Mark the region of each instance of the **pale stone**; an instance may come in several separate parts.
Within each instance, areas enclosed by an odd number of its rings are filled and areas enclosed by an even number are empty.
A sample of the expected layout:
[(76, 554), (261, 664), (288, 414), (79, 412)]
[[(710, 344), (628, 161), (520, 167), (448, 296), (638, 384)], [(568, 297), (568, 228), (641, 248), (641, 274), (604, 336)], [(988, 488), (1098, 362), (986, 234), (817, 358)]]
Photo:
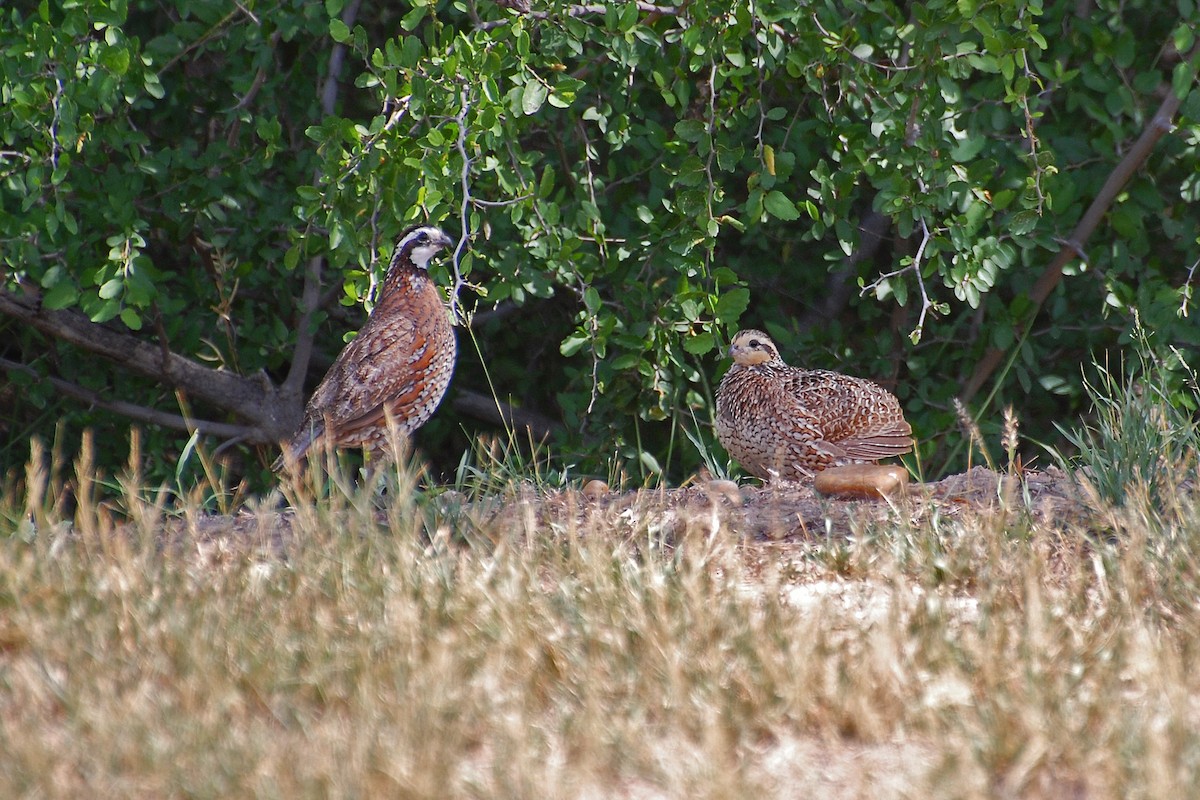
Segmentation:
[(815, 489), (824, 496), (871, 498), (892, 497), (904, 492), (908, 482), (908, 473), (903, 467), (895, 465), (856, 464), (829, 468), (817, 473), (814, 480)]
[(705, 482), (704, 487), (710, 497), (724, 497), (734, 504), (742, 504), (742, 496), (737, 483), (733, 481), (725, 479), (714, 479)]
[(608, 494), (610, 490), (608, 484), (601, 480), (593, 479), (584, 485), (582, 492), (585, 497), (590, 500), (596, 500)]

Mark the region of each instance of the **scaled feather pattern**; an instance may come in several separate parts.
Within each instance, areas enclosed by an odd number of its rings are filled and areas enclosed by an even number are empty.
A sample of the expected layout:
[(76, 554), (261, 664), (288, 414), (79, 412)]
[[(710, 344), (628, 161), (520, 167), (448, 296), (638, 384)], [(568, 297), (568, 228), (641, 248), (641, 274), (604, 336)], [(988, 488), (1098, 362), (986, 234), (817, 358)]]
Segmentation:
[(913, 448), (912, 431), (895, 396), (871, 381), (826, 370), (807, 370), (789, 366), (780, 358), (776, 346), (765, 333), (755, 330), (742, 330), (733, 337), (729, 352), (733, 363), (718, 386), (716, 428), (719, 441), (747, 472), (766, 481), (775, 478), (803, 480), (828, 467), (869, 462), (909, 452)]
[(456, 359), (456, 341), (451, 321), (438, 289), (426, 271), (431, 258), (453, 241), (436, 226), (415, 226), (402, 233), (380, 290), (378, 302), (355, 338), (341, 352), (307, 403), (303, 424), (284, 446), (275, 468), (301, 460), (314, 447), (363, 448), (380, 457), (388, 454), (389, 425), (402, 438), (410, 435), (430, 418), (449, 386)]

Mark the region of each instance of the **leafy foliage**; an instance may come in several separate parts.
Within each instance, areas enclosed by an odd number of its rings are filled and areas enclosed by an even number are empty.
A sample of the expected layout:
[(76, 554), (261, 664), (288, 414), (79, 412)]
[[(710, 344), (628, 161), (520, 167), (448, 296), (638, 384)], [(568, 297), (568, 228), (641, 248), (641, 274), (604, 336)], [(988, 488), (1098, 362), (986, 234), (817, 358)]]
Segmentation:
[[(1196, 231), (1200, 94), (1194, 92), (1194, 0), (1078, 3), (992, 0), (689, 3), (678, 6), (536, 4), (527, 12), (475, 0), (416, 1), (412, 6), (285, 3), (263, 7), (205, 0), (83, 0), (60, 8), (10, 9), (0, 37), (2, 192), (0, 246), (9, 292), (41, 291), (45, 309), (75, 309), (218, 368), (284, 380), (306, 320), (321, 334), (309, 386), (361, 316), (345, 309), (367, 302), (396, 235), (411, 219), (429, 219), (471, 236), (438, 275), (464, 319), (473, 317), (479, 359), (465, 346), (455, 388), (486, 392), (489, 379), (503, 400), (562, 418), (560, 454), (589, 470), (614, 457), (647, 478), (664, 471), (679, 479), (703, 461), (687, 439), (707, 432), (720, 348), (738, 325), (766, 326), (793, 362), (868, 374), (894, 386), (921, 435), (924, 460), (942, 467), (953, 450), (940, 434), (956, 429), (951, 404), (989, 349), (1007, 356), (986, 402), (1015, 404), (1027, 430), (1044, 432), (1084, 401), (1077, 369), (1091, 351), (1123, 342), (1135, 309), (1165, 345), (1196, 346), (1200, 335), (1187, 316)], [(1181, 102), (1177, 126), (1112, 202), (1104, 222), (1041, 309), (1029, 298), (1040, 274), (1167, 96)], [(173, 408), (171, 386), (98, 365), (75, 348), (9, 325), (0, 357), (143, 406)], [(77, 424), (100, 422), (27, 371), (8, 368), (20, 390), (0, 394), (9, 433), (43, 430), (68, 408)], [(452, 408), (445, 408), (421, 438), (445, 473), (464, 449)], [(188, 435), (169, 433), (155, 439), (165, 475)], [(236, 420), (238, 408), (199, 408), (196, 414)], [(3, 461), (21, 464), (25, 449), (13, 445)], [(324, 264), (324, 285), (313, 285), (312, 263)]]

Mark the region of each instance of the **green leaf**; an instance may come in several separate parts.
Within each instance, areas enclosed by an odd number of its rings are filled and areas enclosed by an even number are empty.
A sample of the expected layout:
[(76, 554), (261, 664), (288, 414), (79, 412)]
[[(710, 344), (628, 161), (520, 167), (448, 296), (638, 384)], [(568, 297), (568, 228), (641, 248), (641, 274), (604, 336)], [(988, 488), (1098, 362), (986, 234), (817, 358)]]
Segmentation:
[(329, 23), (329, 32), (334, 41), (340, 43), (346, 43), (350, 38), (351, 33), (349, 28), (340, 18), (332, 18)]
[(704, 123), (698, 120), (684, 120), (675, 124), (674, 129), (677, 136), (684, 141), (691, 142), (698, 142), (705, 136), (707, 129)]
[(405, 36), (401, 48), (401, 54), (402, 58), (401, 65), (407, 68), (412, 68), (416, 66), (422, 56), (423, 46), (419, 37), (415, 36)]
[(995, 193), (992, 198), (992, 205), (995, 210), (999, 211), (1007, 208), (1016, 197), (1016, 191), (1006, 189)]
[(522, 93), (521, 101), (522, 111), (527, 116), (532, 115), (538, 112), (544, 103), (548, 95), (548, 90), (546, 86), (536, 79), (530, 79), (525, 84)]
[(684, 340), (684, 349), (689, 353), (696, 355), (703, 355), (709, 352), (715, 348), (715, 340), (712, 332), (703, 332)]
[(800, 214), (794, 203), (778, 190), (773, 190), (767, 194), (764, 200), (764, 205), (768, 213), (775, 217), (784, 221), (792, 221), (798, 219)]
[(77, 302), (79, 295), (78, 291), (72, 282), (68, 280), (63, 280), (46, 291), (42, 297), (42, 307), (48, 310), (60, 310), (72, 306)]
[(101, 304), (91, 313), (90, 318), (92, 322), (99, 323), (107, 322), (117, 316), (121, 309), (120, 303), (114, 299), (110, 299)]
[(118, 76), (123, 75), (127, 72), (130, 64), (131, 57), (128, 49), (122, 46), (106, 47), (101, 58), (101, 63), (109, 70)]
[(569, 357), (574, 355), (580, 351), (589, 341), (588, 335), (580, 332), (574, 332), (567, 337), (560, 345), (560, 353), (565, 357)]
[(554, 189), (555, 183), (555, 173), (552, 166), (547, 165), (543, 172), (538, 188), (538, 196), (544, 199), (549, 198)]
[(140, 316), (134, 308), (126, 307), (121, 312), (119, 316), (126, 326), (132, 330), (137, 331), (142, 328), (142, 321)]
[(406, 31), (412, 31), (417, 27), (425, 16), (428, 9), (426, 5), (418, 5), (405, 14), (401, 21), (401, 27)]
[(612, 360), (611, 367), (614, 371), (619, 371), (629, 369), (637, 365), (640, 360), (640, 355), (636, 353), (627, 353)]
[(285, 269), (289, 271), (294, 271), (299, 262), (300, 250), (299, 245), (294, 245), (285, 252), (283, 261)]
[(639, 14), (637, 3), (633, 2), (627, 2), (622, 9), (619, 22), (619, 26), (621, 30), (627, 32), (637, 25)]
[(643, 451), (639, 453), (639, 461), (645, 470), (653, 474), (658, 475), (662, 473), (662, 468), (654, 455), (647, 451)]
[(157, 75), (151, 72), (146, 72), (143, 81), (143, 88), (148, 94), (156, 99), (161, 99), (165, 97), (165, 91)]
[(119, 296), (123, 293), (124, 285), (122, 280), (118, 278), (113, 278), (104, 283), (100, 288), (98, 292), (99, 297), (106, 300), (112, 299)]
[(1195, 69), (1190, 61), (1183, 61), (1176, 65), (1172, 77), (1172, 88), (1176, 97), (1181, 100), (1186, 99), (1195, 81)]
[(1012, 216), (1009, 222), (1009, 227), (1008, 234), (1015, 236), (1022, 236), (1028, 234), (1036, 227), (1038, 220), (1036, 212), (1029, 210), (1018, 212)]
[(969, 161), (979, 154), (985, 145), (987, 140), (985, 136), (979, 135), (974, 136), (969, 136), (959, 141), (951, 152), (951, 158), (955, 161), (960, 163)]
[(715, 314), (718, 321), (724, 324), (731, 324), (736, 322), (749, 305), (750, 299), (750, 292), (748, 288), (742, 287), (736, 287), (722, 294), (716, 303)]
[(1182, 53), (1186, 53), (1190, 51), (1195, 40), (1195, 32), (1190, 24), (1179, 24), (1174, 33), (1174, 45), (1177, 52)]

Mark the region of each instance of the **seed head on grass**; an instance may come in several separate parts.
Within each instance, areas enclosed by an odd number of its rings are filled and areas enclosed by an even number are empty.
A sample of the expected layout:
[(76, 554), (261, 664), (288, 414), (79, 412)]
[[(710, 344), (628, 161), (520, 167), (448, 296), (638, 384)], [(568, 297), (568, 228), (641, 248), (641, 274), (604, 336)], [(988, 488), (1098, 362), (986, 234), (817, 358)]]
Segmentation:
[(1004, 420), (1001, 441), (1007, 455), (1008, 469), (1009, 475), (1019, 473), (1017, 449), (1019, 445), (1018, 429), (1019, 425), (1016, 415), (1011, 405), (1007, 405), (1004, 410), (1003, 415)]
[(970, 453), (977, 450), (984, 459), (989, 469), (994, 469), (994, 464), (986, 445), (980, 429), (977, 423), (966, 407), (959, 398), (955, 397), (953, 403), (958, 420), (960, 428), (969, 441), (968, 458), (968, 469), (970, 469)]

